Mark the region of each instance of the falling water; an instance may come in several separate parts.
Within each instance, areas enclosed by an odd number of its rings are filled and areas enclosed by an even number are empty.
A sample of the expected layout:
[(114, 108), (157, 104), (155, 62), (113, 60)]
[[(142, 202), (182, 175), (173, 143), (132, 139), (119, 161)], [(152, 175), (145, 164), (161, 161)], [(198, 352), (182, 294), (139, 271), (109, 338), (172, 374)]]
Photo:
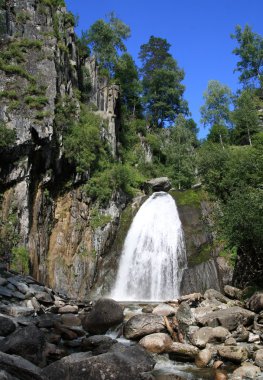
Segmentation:
[(176, 298), (179, 294), (179, 288), (182, 277), (187, 261), (182, 226), (174, 199), (168, 194), (164, 192), (156, 192), (142, 205), (135, 217), (129, 231), (125, 241), (115, 285), (111, 293), (111, 297), (123, 301), (156, 301), (172, 299)]

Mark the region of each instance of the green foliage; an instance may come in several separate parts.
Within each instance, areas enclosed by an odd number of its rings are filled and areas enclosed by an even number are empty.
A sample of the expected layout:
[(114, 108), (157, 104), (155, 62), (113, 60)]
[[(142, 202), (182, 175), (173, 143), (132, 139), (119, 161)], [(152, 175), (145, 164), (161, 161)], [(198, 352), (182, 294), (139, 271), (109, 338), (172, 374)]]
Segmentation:
[(190, 256), (188, 260), (189, 267), (201, 264), (204, 262), (208, 261), (211, 257), (212, 247), (210, 244), (203, 244), (200, 248), (198, 252), (194, 255)]
[(48, 102), (48, 98), (44, 96), (26, 96), (25, 99), (25, 103), (31, 108), (42, 109)]
[(212, 142), (215, 143), (221, 144), (223, 146), (226, 144), (228, 144), (230, 140), (230, 133), (227, 127), (223, 125), (214, 124), (210, 129), (210, 130), (207, 136), (207, 140)]
[(190, 187), (194, 184), (195, 178), (195, 170), (196, 166), (195, 162), (196, 160), (194, 147), (195, 137), (193, 133), (186, 127), (187, 121), (181, 113), (177, 118), (174, 126), (169, 129), (169, 137), (164, 143), (163, 151), (166, 157), (166, 164), (168, 167), (167, 175), (172, 179), (174, 185), (179, 189), (185, 189)]
[(230, 248), (229, 248), (226, 246), (224, 246), (222, 250), (219, 252), (219, 256), (222, 257), (223, 257), (227, 260), (228, 264), (232, 267), (234, 267), (236, 262), (237, 256), (237, 248), (234, 246)]
[(30, 20), (31, 16), (30, 18), (30, 13), (27, 11), (21, 11), (16, 14), (16, 21), (20, 24), (25, 24), (27, 20)]
[(90, 112), (83, 106), (81, 112), (79, 120), (71, 125), (65, 134), (64, 141), (65, 157), (71, 162), (75, 164), (78, 172), (83, 173), (93, 171), (98, 165), (98, 160), (107, 156), (106, 147), (101, 138), (100, 133), (100, 127), (102, 123), (100, 117)]
[(4, 123), (0, 121), (0, 149), (2, 148), (6, 148), (11, 146), (15, 143), (16, 137), (16, 133), (14, 130), (8, 129)]
[(0, 70), (1, 70), (8, 74), (13, 75), (18, 75), (26, 79), (31, 82), (35, 82), (35, 78), (31, 75), (22, 67), (17, 65), (11, 64), (6, 64), (0, 57)]
[(101, 19), (96, 21), (90, 28), (87, 33), (88, 42), (91, 47), (94, 54), (101, 68), (107, 69), (112, 76), (114, 70), (114, 66), (118, 59), (119, 52), (127, 51), (125, 45), (123, 41), (127, 39), (130, 35), (130, 28), (119, 19), (112, 13), (109, 16), (109, 21), (107, 22)]
[(124, 53), (119, 59), (116, 64), (114, 68), (115, 74), (115, 82), (120, 85), (121, 96), (121, 100), (123, 107), (122, 111), (127, 114), (128, 118), (130, 116), (134, 117), (136, 116), (140, 116), (141, 112), (141, 101), (140, 96), (141, 90), (141, 83), (140, 83), (138, 70), (133, 59), (130, 54)]
[(118, 164), (112, 164), (105, 169), (101, 171), (95, 173), (92, 178), (88, 181), (84, 188), (87, 193), (93, 200), (97, 200), (101, 204), (105, 204), (109, 201), (111, 197), (117, 190), (121, 190), (130, 196), (134, 196), (136, 192), (136, 189), (138, 189), (145, 179), (136, 169), (128, 165)]
[(99, 209), (98, 207), (94, 207), (91, 212), (90, 221), (90, 225), (93, 230), (97, 229), (98, 228), (102, 228), (111, 222), (111, 216), (106, 214), (102, 214)]
[(12, 204), (9, 210), (9, 214), (4, 218), (2, 215), (0, 218), (0, 261), (3, 261), (5, 263), (11, 263), (11, 252), (12, 248), (18, 245), (19, 239), (19, 235), (17, 231), (18, 220), (16, 207)]
[(172, 195), (176, 202), (179, 206), (183, 206), (200, 207), (200, 203), (208, 198), (206, 194), (203, 190), (199, 189), (189, 189), (187, 190), (181, 191), (175, 190), (171, 190), (169, 193)]
[(65, 7), (65, 1), (63, 0), (40, 0), (41, 4), (51, 7), (57, 8), (60, 7)]
[(208, 84), (207, 90), (205, 91), (203, 96), (205, 103), (200, 109), (202, 119), (200, 120), (205, 126), (210, 125), (210, 126), (217, 125), (227, 126), (230, 122), (230, 107), (232, 99), (232, 93), (230, 89), (226, 86), (215, 80), (211, 80)]
[(252, 32), (252, 29), (247, 24), (244, 28), (244, 30), (238, 25), (235, 30), (235, 34), (231, 37), (237, 40), (238, 46), (233, 51), (234, 54), (238, 56), (240, 60), (238, 61), (236, 71), (240, 72), (240, 76), (239, 78), (240, 82), (247, 86), (253, 84), (259, 85), (263, 88), (263, 37), (256, 33)]
[(252, 144), (252, 136), (259, 131), (259, 123), (258, 110), (260, 106), (259, 100), (254, 91), (250, 89), (245, 89), (237, 98), (235, 103), (236, 107), (232, 114), (232, 119), (234, 123), (235, 127), (233, 131), (233, 140), (235, 144), (245, 145)]
[(57, 130), (61, 131), (61, 130), (65, 131), (69, 129), (72, 125), (73, 121), (77, 119), (79, 110), (78, 109), (78, 105), (75, 99), (67, 95), (64, 95), (66, 96), (60, 98), (57, 103), (56, 105), (55, 114), (55, 122)]
[(25, 246), (17, 246), (12, 249), (11, 268), (13, 270), (23, 274), (24, 275), (30, 274), (29, 273), (29, 253)]
[(5, 98), (10, 99), (12, 100), (17, 99), (18, 96), (16, 91), (14, 90), (4, 90), (0, 92), (0, 98)]
[(184, 78), (184, 72), (178, 66), (176, 61), (169, 52), (170, 44), (164, 39), (151, 36), (147, 44), (141, 45), (139, 56), (142, 62), (142, 68), (141, 70), (143, 78), (142, 83), (143, 86), (144, 104), (152, 125), (163, 127), (165, 122), (173, 122), (176, 116), (180, 113), (188, 113), (187, 103), (182, 98), (184, 90), (184, 87), (181, 82)]

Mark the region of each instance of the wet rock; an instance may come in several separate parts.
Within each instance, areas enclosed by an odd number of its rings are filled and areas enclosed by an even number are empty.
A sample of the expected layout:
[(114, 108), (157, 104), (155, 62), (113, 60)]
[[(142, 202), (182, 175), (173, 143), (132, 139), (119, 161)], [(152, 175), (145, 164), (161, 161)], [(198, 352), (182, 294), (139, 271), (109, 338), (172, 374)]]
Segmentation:
[(82, 323), (85, 330), (91, 333), (96, 334), (102, 334), (106, 332), (110, 327), (117, 325), (122, 322), (124, 318), (123, 311), (122, 307), (115, 301), (111, 299), (102, 298), (97, 301), (94, 307), (90, 313), (83, 319)]
[(28, 317), (33, 315), (35, 311), (33, 307), (18, 306), (17, 304), (10, 304), (6, 305), (4, 304), (0, 304), (0, 313), (15, 317)]
[(6, 288), (7, 287), (0, 286), (0, 296), (5, 296), (3, 297), (11, 298), (12, 296), (12, 291)]
[(248, 359), (248, 352), (245, 347), (239, 346), (223, 346), (225, 347), (220, 347), (218, 350), (218, 354), (223, 358), (233, 362), (236, 363), (240, 363)]
[(151, 371), (155, 363), (151, 357), (140, 346), (126, 346), (119, 344), (114, 344), (108, 353), (103, 354), (96, 356), (90, 357), (90, 353), (83, 353), (73, 354), (62, 359), (54, 363), (43, 369), (42, 374), (45, 375), (48, 380), (53, 380), (70, 378), (70, 380), (78, 380), (85, 377), (94, 380), (130, 380), (139, 379), (140, 373)]
[(148, 181), (144, 184), (144, 188), (146, 193), (162, 191), (169, 191), (171, 188), (171, 183), (168, 177), (158, 177), (160, 178), (155, 178)]
[(138, 314), (129, 319), (124, 326), (124, 334), (125, 338), (130, 339), (138, 339), (147, 335), (154, 333), (162, 332), (166, 330), (164, 320), (161, 316), (150, 314)]
[(226, 303), (231, 300), (216, 290), (214, 289), (209, 289), (204, 293), (204, 297), (207, 299), (213, 300), (214, 299), (220, 301), (218, 302)]
[(199, 352), (199, 349), (189, 344), (181, 343), (174, 342), (170, 347), (169, 357), (173, 360), (186, 361), (194, 361), (196, 357)]
[(172, 306), (165, 304), (161, 304), (159, 305), (153, 309), (152, 313), (156, 315), (165, 316), (174, 316), (175, 314), (175, 310)]
[(252, 296), (247, 302), (247, 307), (251, 310), (258, 313), (262, 310), (263, 310), (263, 292), (257, 292), (252, 295)]
[(66, 305), (64, 306), (63, 306), (58, 309), (58, 313), (62, 314), (66, 314), (70, 313), (71, 314), (78, 313), (78, 306), (74, 305)]
[(216, 369), (215, 372), (214, 376), (214, 380), (228, 380), (228, 376), (226, 371), (220, 369)]
[(11, 375), (7, 373), (7, 372), (0, 369), (0, 380), (19, 380), (18, 378)]
[(150, 305), (146, 305), (148, 306), (145, 306), (142, 308), (142, 312), (145, 313), (152, 313), (152, 312), (154, 308)]
[(148, 351), (154, 353), (160, 353), (169, 352), (170, 347), (173, 343), (172, 339), (171, 338), (168, 334), (162, 333), (155, 333), (146, 336), (139, 341), (139, 344), (143, 347)]
[(224, 343), (226, 347), (227, 346), (235, 346), (237, 345), (236, 340), (232, 337), (230, 337), (226, 339)]
[(255, 364), (263, 370), (263, 349), (260, 349), (256, 351), (254, 359), (255, 360)]
[(0, 336), (6, 336), (12, 333), (16, 328), (16, 326), (12, 319), (8, 318), (9, 317), (0, 316)]
[(15, 379), (18, 374), (20, 380), (44, 380), (42, 376), (41, 375), (41, 370), (30, 362), (22, 358), (22, 357), (10, 355), (6, 354), (7, 353), (0, 352), (0, 367), (1, 369), (6, 371), (11, 375), (15, 377)]
[(260, 336), (257, 334), (249, 333), (248, 342), (251, 343), (260, 343)]
[(260, 368), (250, 363), (243, 363), (241, 367), (237, 368), (233, 373), (232, 378), (232, 380), (251, 379), (254, 379), (261, 373)]
[(79, 317), (73, 314), (63, 314), (61, 318), (63, 325), (70, 326), (81, 326), (81, 321)]
[(7, 284), (7, 279), (2, 277), (1, 275), (0, 278), (0, 287), (1, 287)]
[(204, 296), (200, 293), (194, 293), (186, 295), (180, 297), (178, 300), (179, 303), (186, 302), (190, 305), (196, 307), (203, 299), (204, 301)]
[(195, 332), (194, 333), (191, 337), (190, 339), (192, 343), (196, 346), (200, 348), (204, 348), (208, 342), (224, 342), (226, 338), (230, 335), (230, 332), (226, 329), (222, 327), (219, 327), (221, 326), (213, 328), (209, 327), (205, 327), (201, 328)]
[(93, 356), (94, 355), (99, 355), (108, 352), (112, 345), (117, 343), (117, 341), (107, 336), (101, 335), (96, 335), (83, 339), (81, 346), (82, 350), (87, 351), (92, 351)]
[(35, 294), (35, 298), (36, 298), (38, 302), (49, 305), (49, 304), (53, 304), (53, 300), (50, 294), (49, 294), (45, 292), (38, 292)]
[(225, 285), (224, 288), (224, 292), (226, 295), (227, 296), (231, 298), (241, 300), (242, 298), (243, 293), (241, 289), (228, 285)]
[(208, 349), (202, 349), (197, 355), (195, 359), (195, 363), (197, 367), (201, 368), (205, 368), (209, 363), (212, 357), (212, 354), (210, 350)]
[(239, 325), (236, 330), (232, 334), (233, 338), (235, 338), (237, 342), (245, 342), (247, 341), (249, 336), (249, 332), (243, 325)]
[(240, 324), (245, 325), (252, 323), (254, 319), (255, 313), (237, 306), (235, 306), (223, 310), (219, 310), (209, 313), (205, 317), (199, 318), (199, 322), (203, 325), (206, 325), (212, 327), (220, 326), (224, 327), (230, 331), (235, 330)]
[(37, 328), (33, 324), (23, 328), (19, 328), (7, 337), (0, 342), (0, 350), (5, 353), (10, 354), (18, 355), (31, 362), (37, 365), (43, 365), (45, 362), (44, 351), (46, 347), (46, 340), (44, 334)]

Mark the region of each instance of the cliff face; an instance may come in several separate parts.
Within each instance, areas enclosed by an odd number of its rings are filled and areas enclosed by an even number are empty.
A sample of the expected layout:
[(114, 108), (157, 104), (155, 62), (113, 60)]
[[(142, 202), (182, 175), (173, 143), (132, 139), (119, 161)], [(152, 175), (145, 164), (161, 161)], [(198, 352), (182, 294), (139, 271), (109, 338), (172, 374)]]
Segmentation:
[[(52, 1), (39, 0), (1, 1), (0, 22), (1, 51), (0, 64), (0, 119), (8, 129), (16, 130), (16, 141), (13, 147), (0, 150), (0, 168), (1, 220), (3, 225), (10, 223), (14, 236), (19, 236), (19, 244), (27, 246), (30, 254), (33, 276), (60, 291), (67, 292), (72, 296), (87, 297), (96, 277), (100, 257), (111, 243), (117, 228), (120, 211), (125, 205), (126, 199), (117, 194), (105, 209), (97, 209), (81, 190), (81, 179), (63, 157), (63, 127), (57, 121), (57, 106), (69, 100), (77, 112), (80, 107), (76, 90), (83, 87), (83, 66), (88, 71), (91, 84), (91, 91), (87, 96), (95, 109), (108, 123), (107, 131), (102, 131), (110, 144), (113, 156), (117, 155), (118, 113), (118, 86), (109, 86), (106, 79), (99, 78), (97, 65), (93, 59), (80, 60), (73, 25), (72, 15), (68, 14), (65, 8), (52, 5)], [(97, 222), (92, 224), (91, 219)]]

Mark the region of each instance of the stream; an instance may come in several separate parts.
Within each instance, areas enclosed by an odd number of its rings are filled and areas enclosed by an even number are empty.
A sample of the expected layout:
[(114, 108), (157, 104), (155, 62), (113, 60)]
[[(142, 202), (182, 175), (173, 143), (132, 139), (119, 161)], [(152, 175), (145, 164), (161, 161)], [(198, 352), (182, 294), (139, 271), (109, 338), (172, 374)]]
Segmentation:
[[(193, 364), (189, 362), (182, 362), (170, 360), (168, 354), (151, 354), (156, 362), (154, 369), (151, 373), (156, 380), (179, 380), (178, 376), (183, 380), (215, 380), (216, 371), (222, 371), (211, 368), (198, 368)], [(143, 302), (137, 302), (131, 303), (125, 302), (127, 303), (121, 303), (124, 308), (125, 321), (126, 321), (136, 314), (141, 314), (144, 307), (151, 306), (157, 306), (160, 302), (153, 302), (149, 303)], [(106, 335), (116, 340), (120, 343), (127, 345), (132, 345), (136, 344), (135, 342), (127, 339), (122, 335), (122, 324), (115, 328), (107, 331)], [(228, 373), (232, 373), (237, 366), (229, 363), (229, 365), (224, 367), (223, 371)]]

